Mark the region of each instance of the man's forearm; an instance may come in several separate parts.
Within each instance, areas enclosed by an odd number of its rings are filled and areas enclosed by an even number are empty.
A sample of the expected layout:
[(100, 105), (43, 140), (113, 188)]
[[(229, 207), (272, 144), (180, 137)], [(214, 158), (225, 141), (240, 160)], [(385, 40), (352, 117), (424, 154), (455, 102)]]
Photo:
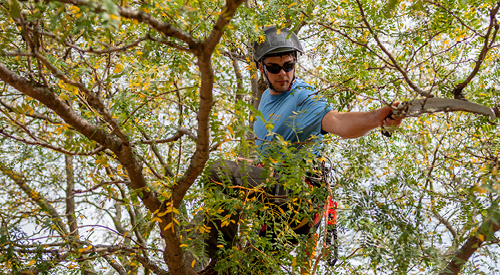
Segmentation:
[(382, 125), (384, 119), (390, 111), (390, 108), (388, 111), (384, 108), (366, 112), (352, 112), (344, 113), (336, 111), (331, 111), (325, 115), (322, 121), (322, 129), (326, 131), (337, 135), (343, 138), (355, 138), (363, 136), (370, 132), (372, 130)]

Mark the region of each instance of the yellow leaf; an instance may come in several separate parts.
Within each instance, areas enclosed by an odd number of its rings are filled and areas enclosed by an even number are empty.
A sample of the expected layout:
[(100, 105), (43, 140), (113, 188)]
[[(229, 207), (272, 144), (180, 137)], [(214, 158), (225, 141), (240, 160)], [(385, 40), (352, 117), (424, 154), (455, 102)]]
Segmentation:
[(282, 215), (286, 215), (285, 214), (284, 210), (280, 207), (278, 207), (278, 208)]
[(82, 248), (78, 249), (78, 252), (82, 253), (83, 252), (87, 250), (92, 248), (92, 245), (89, 246), (85, 248)]
[(223, 245), (217, 245), (218, 248), (223, 248)]
[(193, 269), (196, 261), (196, 260), (193, 260), (191, 265), (192, 267)]
[(273, 163), (277, 163), (277, 160), (274, 159), (270, 157), (269, 156), (269, 160)]
[(173, 223), (172, 222), (168, 224), (164, 229), (165, 230), (166, 230), (173, 226)]
[(118, 17), (118, 16), (114, 14), (110, 14), (110, 18), (113, 20), (120, 21), (120, 17)]
[(180, 213), (176, 208), (172, 207), (172, 210), (175, 214), (180, 215)]
[(472, 188), (472, 191), (475, 193), (483, 194), (487, 192), (487, 189), (483, 187), (477, 186), (476, 186)]
[(297, 5), (297, 3), (295, 2), (293, 3), (290, 4), (290, 6), (289, 4), (287, 8), (289, 8), (295, 5)]
[(121, 64), (117, 64), (115, 67), (114, 71), (112, 72), (114, 73), (118, 73), (122, 71), (122, 65)]
[(478, 237), (482, 243), (483, 241), (484, 243), (485, 238), (486, 237), (482, 234), (481, 233)]
[(75, 13), (79, 12), (80, 10), (80, 8), (76, 6), (70, 6), (69, 9), (71, 10)]

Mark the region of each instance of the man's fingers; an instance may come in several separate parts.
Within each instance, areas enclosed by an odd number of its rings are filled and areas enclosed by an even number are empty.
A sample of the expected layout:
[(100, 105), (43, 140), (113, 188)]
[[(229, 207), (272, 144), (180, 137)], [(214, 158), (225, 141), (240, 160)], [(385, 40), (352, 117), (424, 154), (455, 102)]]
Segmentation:
[(402, 118), (396, 118), (386, 117), (388, 118), (384, 119), (383, 124), (385, 126), (399, 126), (401, 124), (402, 120)]

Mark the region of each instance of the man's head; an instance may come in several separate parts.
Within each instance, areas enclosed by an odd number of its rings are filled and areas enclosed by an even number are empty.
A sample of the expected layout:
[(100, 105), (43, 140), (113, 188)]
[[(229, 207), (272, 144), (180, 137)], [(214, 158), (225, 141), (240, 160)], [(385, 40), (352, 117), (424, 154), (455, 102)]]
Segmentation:
[(295, 67), (296, 62), (296, 58), (292, 52), (287, 54), (264, 57), (262, 58), (261, 62), (258, 63), (259, 69), (263, 75), (267, 78), (268, 85), (271, 89), (272, 86), (271, 93), (272, 95), (281, 93), (286, 92), (292, 83), (294, 79)]
[(259, 69), (264, 76), (272, 94), (279, 94), (288, 90), (295, 77), (295, 62), (297, 62), (297, 52), (303, 53), (303, 49), (296, 35), (287, 29), (282, 29), (278, 31), (275, 26), (264, 28), (266, 39), (263, 43), (254, 43), (254, 57)]

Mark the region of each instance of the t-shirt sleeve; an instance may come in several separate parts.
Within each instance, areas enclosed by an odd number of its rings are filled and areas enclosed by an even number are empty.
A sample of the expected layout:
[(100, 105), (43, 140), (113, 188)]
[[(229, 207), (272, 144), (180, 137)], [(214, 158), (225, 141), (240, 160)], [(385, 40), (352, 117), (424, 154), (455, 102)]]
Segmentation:
[(317, 94), (314, 90), (305, 89), (298, 95), (297, 108), (297, 121), (299, 125), (303, 125), (302, 131), (306, 133), (319, 133), (324, 134), (327, 133), (321, 130), (321, 123), (323, 118), (327, 113), (333, 109), (323, 97)]

